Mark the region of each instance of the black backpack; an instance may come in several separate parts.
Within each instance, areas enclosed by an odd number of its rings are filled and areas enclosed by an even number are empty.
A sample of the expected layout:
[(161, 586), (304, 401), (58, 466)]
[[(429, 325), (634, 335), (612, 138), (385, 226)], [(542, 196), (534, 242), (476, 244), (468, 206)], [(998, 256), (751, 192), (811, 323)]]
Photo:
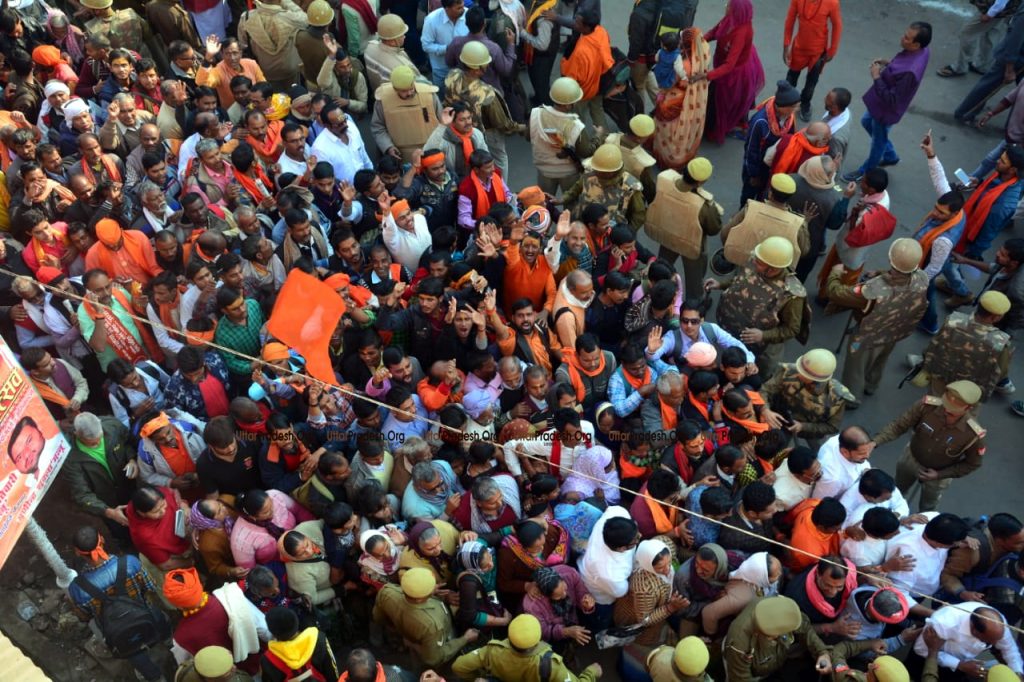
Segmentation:
[(80, 575), (75, 578), (72, 584), (76, 585), (94, 599), (99, 600), (101, 607), (95, 618), (106, 645), (116, 658), (127, 658), (147, 647), (167, 638), (170, 633), (168, 621), (161, 611), (147, 602), (144, 597), (135, 598), (129, 597), (126, 590), (127, 572), (127, 558), (121, 555), (118, 559), (114, 595), (110, 596)]

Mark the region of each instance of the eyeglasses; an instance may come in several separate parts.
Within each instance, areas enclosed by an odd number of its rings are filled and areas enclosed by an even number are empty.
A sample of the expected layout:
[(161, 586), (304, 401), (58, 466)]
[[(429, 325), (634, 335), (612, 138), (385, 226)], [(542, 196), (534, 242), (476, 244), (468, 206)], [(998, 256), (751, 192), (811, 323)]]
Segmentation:
[(680, 317), (680, 324), (696, 325), (700, 324), (701, 320), (702, 319), (698, 317), (696, 318), (692, 318)]

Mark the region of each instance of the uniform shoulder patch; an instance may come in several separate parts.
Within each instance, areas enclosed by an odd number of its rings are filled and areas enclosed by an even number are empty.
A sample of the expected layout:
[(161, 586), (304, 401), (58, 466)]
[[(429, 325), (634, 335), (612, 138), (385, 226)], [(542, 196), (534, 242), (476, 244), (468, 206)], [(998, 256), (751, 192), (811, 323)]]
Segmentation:
[(985, 428), (980, 425), (975, 419), (971, 418), (972, 419), (968, 419), (967, 423), (970, 429), (974, 432), (977, 437), (981, 438), (985, 437), (987, 432)]
[(941, 398), (934, 396), (930, 395), (926, 395), (923, 400), (924, 404), (932, 406), (940, 406), (943, 404)]
[(806, 297), (807, 293), (804, 286), (795, 275), (787, 275), (784, 284), (787, 292), (796, 297)]

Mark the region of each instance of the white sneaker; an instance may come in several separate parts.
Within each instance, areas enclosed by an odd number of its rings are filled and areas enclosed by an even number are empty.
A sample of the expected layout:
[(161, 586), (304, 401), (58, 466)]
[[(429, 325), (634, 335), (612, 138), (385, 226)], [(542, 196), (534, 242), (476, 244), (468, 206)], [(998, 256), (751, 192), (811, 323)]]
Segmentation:
[(1003, 381), (997, 383), (994, 389), (997, 393), (1004, 395), (1009, 395), (1015, 392), (1016, 388), (1013, 382), (1008, 378)]

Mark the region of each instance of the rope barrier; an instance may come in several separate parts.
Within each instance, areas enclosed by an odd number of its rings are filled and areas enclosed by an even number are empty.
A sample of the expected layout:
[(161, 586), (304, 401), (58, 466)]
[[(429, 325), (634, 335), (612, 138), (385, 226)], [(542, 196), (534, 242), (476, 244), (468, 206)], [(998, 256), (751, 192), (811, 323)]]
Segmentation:
[[(306, 374), (272, 365), (264, 360), (212, 342), (205, 344), (221, 352), (228, 353), (259, 365), (272, 367), (273, 371), (302, 379), (308, 383), (316, 383), (326, 390), (335, 391), (354, 399), (360, 399), (393, 412), (399, 413), (455, 434), (463, 434), (460, 430), (416, 413), (392, 407), (377, 399), (342, 387), (328, 384)], [(847, 564), (832, 561), (808, 551), (789, 545), (774, 538), (767, 537), (672, 503), (668, 503), (626, 488), (620, 485), (614, 485), (617, 489), (679, 511), (690, 517), (725, 527), (784, 549), (848, 571)], [(63, 298), (85, 302), (114, 311), (113, 306), (89, 300), (75, 293), (69, 293), (33, 279), (34, 284)], [(929, 600), (937, 604), (955, 608), (965, 613), (975, 613), (956, 604), (907, 588), (896, 588), (913, 596), (919, 601)], [(132, 310), (128, 312), (131, 319), (151, 326), (158, 326), (172, 334), (187, 334), (140, 316)], [(979, 618), (1003, 625), (1019, 635), (1024, 635), (1024, 628), (1014, 626), (1000, 618), (978, 615)], [(855, 574), (876, 584), (881, 580), (893, 587), (889, 579), (854, 568)], [(604, 480), (559, 465), (559, 469), (604, 485), (609, 485)], [(550, 466), (550, 461), (538, 456), (512, 451), (518, 457), (525, 457)], [(504, 445), (490, 440), (483, 439), (476, 441), (492, 445), (504, 454), (506, 449)], [(0, 266), (0, 273), (16, 277), (20, 275)]]

